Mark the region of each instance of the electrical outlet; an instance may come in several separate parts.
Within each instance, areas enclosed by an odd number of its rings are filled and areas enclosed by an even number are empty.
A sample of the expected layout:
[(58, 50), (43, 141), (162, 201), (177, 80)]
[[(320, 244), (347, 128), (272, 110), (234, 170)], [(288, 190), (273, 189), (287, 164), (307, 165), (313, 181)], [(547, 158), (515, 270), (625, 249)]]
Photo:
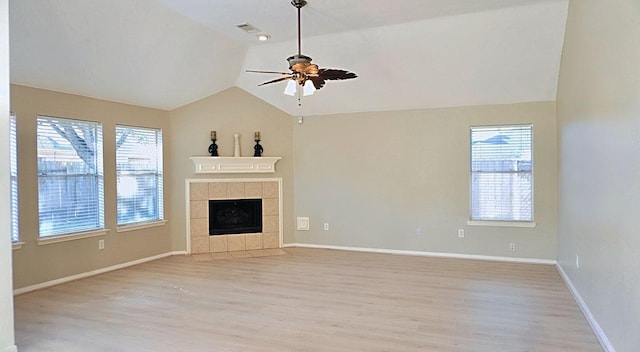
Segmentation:
[(329, 229), (329, 223), (326, 223), (325, 221), (324, 226), (325, 227), (323, 227), (325, 231), (328, 231)]
[(105, 246), (105, 244), (104, 239), (102, 239), (98, 241), (98, 249), (100, 250), (104, 250)]
[(580, 256), (576, 255), (576, 268), (578, 269), (580, 268), (579, 257)]
[(516, 250), (516, 246), (515, 243), (510, 243), (509, 246), (509, 251), (514, 251)]
[(465, 229), (458, 229), (458, 237), (460, 238), (464, 238), (465, 235), (464, 230)]
[(421, 236), (422, 234), (422, 228), (418, 227), (416, 230), (416, 235)]

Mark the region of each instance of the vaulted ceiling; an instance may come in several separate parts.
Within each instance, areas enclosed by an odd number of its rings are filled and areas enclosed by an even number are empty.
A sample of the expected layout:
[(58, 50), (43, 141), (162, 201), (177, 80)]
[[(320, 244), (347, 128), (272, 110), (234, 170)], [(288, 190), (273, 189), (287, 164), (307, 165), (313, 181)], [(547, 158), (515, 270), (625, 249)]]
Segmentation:
[[(286, 58), (296, 53), (297, 10), (286, 0), (10, 0), (10, 74), (13, 83), (127, 103), (169, 110), (201, 99), (233, 86), (237, 86), (294, 116), (373, 111), (555, 100), (568, 0), (310, 0), (302, 10), (302, 53), (311, 57), (320, 67), (346, 69), (358, 74), (359, 78), (346, 81), (330, 81), (314, 95), (302, 98), (300, 107), (297, 98), (283, 95), (284, 82), (258, 87), (259, 83), (278, 77), (277, 75), (246, 73), (246, 69), (288, 71)], [(272, 36), (270, 41), (260, 43), (255, 36), (238, 29), (236, 25), (247, 22)]]

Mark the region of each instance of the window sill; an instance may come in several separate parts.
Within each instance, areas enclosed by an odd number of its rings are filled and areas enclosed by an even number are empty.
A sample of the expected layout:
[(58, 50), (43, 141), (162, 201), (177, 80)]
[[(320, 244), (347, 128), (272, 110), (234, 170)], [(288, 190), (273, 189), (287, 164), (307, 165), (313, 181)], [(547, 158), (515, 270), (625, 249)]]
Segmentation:
[(149, 222), (139, 223), (128, 225), (121, 226), (117, 227), (116, 232), (120, 233), (121, 232), (126, 232), (133, 231), (141, 229), (155, 227), (160, 226), (164, 226), (167, 222), (167, 220), (158, 220), (160, 221), (155, 221)]
[(86, 238), (97, 237), (105, 235), (108, 233), (109, 229), (102, 229), (98, 230), (76, 233), (65, 235), (54, 236), (46, 237), (42, 237), (37, 240), (37, 243), (39, 246), (57, 243), (70, 241), (82, 239)]
[(15, 250), (21, 249), (22, 247), (25, 243), (26, 242), (12, 242), (12, 249)]
[(536, 227), (536, 222), (530, 221), (499, 221), (477, 220), (467, 220), (467, 225), (474, 226), (485, 226), (508, 227), (531, 228)]

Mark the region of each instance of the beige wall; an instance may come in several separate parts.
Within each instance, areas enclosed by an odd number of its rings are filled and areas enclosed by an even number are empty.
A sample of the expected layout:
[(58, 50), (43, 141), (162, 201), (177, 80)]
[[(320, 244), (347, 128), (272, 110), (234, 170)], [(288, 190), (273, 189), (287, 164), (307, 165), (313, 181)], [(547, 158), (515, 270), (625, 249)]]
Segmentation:
[(6, 165), (1, 170), (0, 175), (0, 219), (0, 266), (0, 352), (10, 352), (15, 351), (12, 282), (12, 261), (10, 237), (10, 201), (9, 173), (6, 166), (9, 165), (9, 53), (8, 0), (0, 0), (0, 165)]
[[(640, 351), (640, 228), (636, 222), (640, 208), (640, 4), (638, 0), (585, 1), (572, 1), (570, 5), (560, 75), (557, 105), (559, 144), (559, 262), (584, 300), (600, 326), (618, 352)], [(578, 255), (580, 267), (575, 266)]]
[[(116, 233), (116, 224), (115, 124), (123, 124), (163, 129), (164, 149), (168, 150), (171, 138), (168, 127), (169, 112), (139, 107), (16, 85), (11, 85), (11, 110), (17, 115), (18, 149), (20, 240), (26, 242), (22, 248), (13, 252), (14, 278), (14, 288), (19, 288), (160, 254), (171, 251), (170, 225), (127, 232)], [(60, 117), (82, 119), (101, 122), (103, 128), (105, 199), (105, 225), (110, 231), (104, 237), (81, 239), (72, 241), (39, 246), (36, 242), (38, 235), (38, 197), (36, 135), (36, 119), (38, 114)], [(167, 188), (172, 188), (172, 181), (169, 173), (165, 172), (165, 184)], [(98, 239), (105, 239), (105, 250), (98, 250)], [(170, 154), (165, 152), (165, 170), (171, 163)], [(171, 203), (170, 192), (165, 197), (165, 209)]]
[[(171, 173), (172, 185), (167, 191), (173, 201), (170, 206), (172, 239), (174, 250), (186, 250), (186, 239), (185, 180), (199, 178), (264, 178), (275, 177), (283, 179), (283, 235), (285, 244), (294, 241), (293, 214), (293, 175), (292, 134), (293, 118), (289, 115), (240, 89), (234, 87), (204, 99), (174, 110), (170, 112), (171, 146), (172, 163), (164, 170)], [(253, 156), (253, 137), (255, 131), (260, 131), (264, 150), (264, 156), (279, 156), (283, 158), (276, 164), (276, 173), (256, 174), (194, 174), (194, 164), (189, 158), (193, 156), (207, 156), (211, 130), (217, 130), (219, 156), (233, 156), (234, 133), (241, 133), (241, 156)]]
[[(550, 259), (556, 259), (557, 187), (555, 106), (553, 102), (403, 111), (379, 112), (307, 117), (302, 125), (294, 126), (296, 216), (310, 216), (311, 231), (296, 231), (296, 242), (310, 244), (499, 256)], [(469, 127), (475, 125), (518, 124), (533, 123), (535, 146), (535, 228), (468, 226), (466, 222), (469, 216)], [(457, 229), (465, 229), (467, 237), (460, 239), (457, 235)], [(511, 253), (508, 248), (510, 242), (516, 243), (517, 250)], [(323, 231), (323, 222), (329, 223), (329, 231)], [(418, 227), (422, 228), (422, 236), (415, 233)]]

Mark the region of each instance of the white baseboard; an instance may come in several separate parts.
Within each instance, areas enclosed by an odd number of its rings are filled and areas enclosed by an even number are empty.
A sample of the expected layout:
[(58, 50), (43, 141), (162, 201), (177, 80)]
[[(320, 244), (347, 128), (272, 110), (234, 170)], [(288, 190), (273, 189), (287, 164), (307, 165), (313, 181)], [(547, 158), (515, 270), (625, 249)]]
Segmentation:
[(556, 267), (566, 285), (576, 301), (599, 341), (602, 346), (606, 352), (615, 352), (615, 349), (609, 340), (606, 335), (597, 322), (595, 318), (590, 311), (586, 303), (581, 296), (571, 281), (568, 276), (559, 264), (556, 264)]
[(17, 346), (13, 345), (14, 346), (8, 346), (1, 349), (0, 352), (18, 352)]
[(309, 248), (330, 249), (350, 251), (381, 253), (420, 256), (437, 257), (463, 259), (495, 261), (521, 263), (541, 264), (550, 265), (554, 265), (558, 264), (555, 260), (528, 258), (505, 257), (495, 256), (475, 255), (452, 253), (444, 253), (420, 251), (399, 250), (371, 248), (338, 246), (298, 243), (291, 243), (289, 244), (284, 244), (283, 247), (300, 247)]
[(13, 290), (14, 295), (18, 295), (37, 290), (72, 281), (96, 275), (116, 270), (151, 261), (175, 255), (186, 255), (186, 251), (174, 251), (136, 260), (107, 267), (91, 271), (70, 276), (33, 285)]

